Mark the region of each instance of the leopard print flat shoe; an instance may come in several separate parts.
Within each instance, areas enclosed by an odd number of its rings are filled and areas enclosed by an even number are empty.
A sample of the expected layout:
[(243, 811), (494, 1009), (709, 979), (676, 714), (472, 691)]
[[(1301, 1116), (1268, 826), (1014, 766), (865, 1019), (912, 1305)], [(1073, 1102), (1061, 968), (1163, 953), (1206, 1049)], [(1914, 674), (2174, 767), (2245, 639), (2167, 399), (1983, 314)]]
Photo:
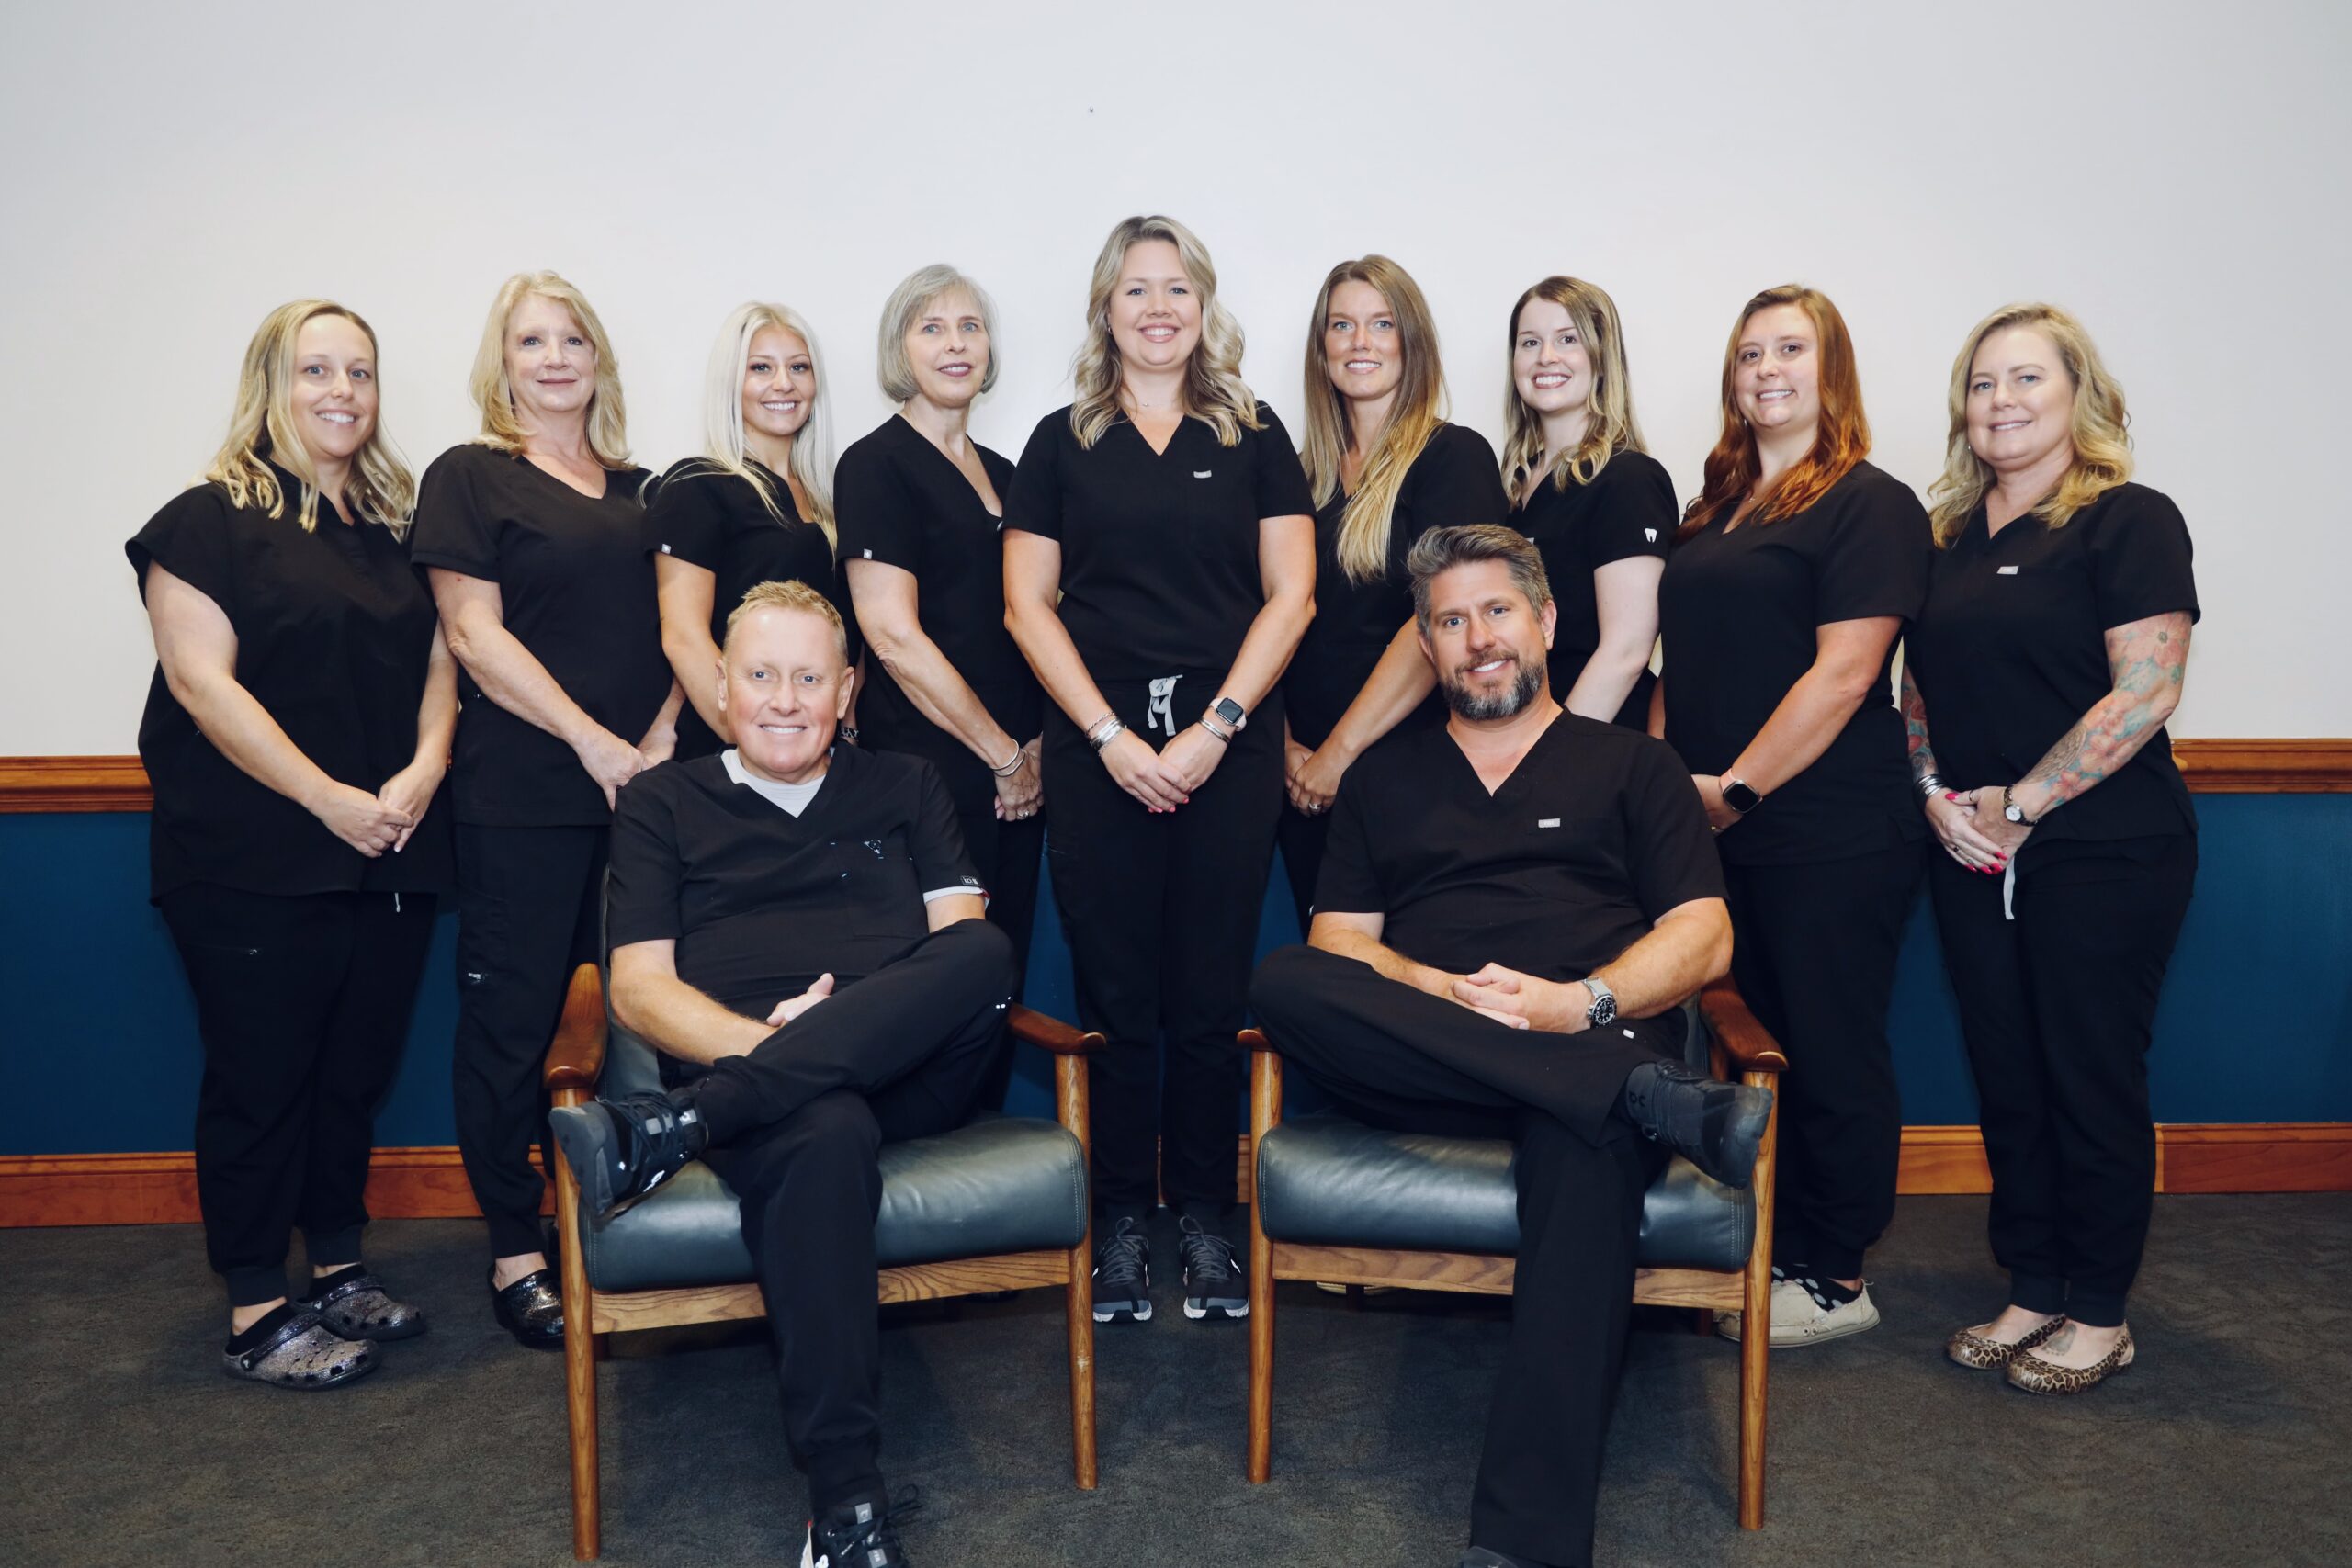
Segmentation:
[(1948, 1359), (1962, 1366), (1978, 1370), (2003, 1370), (2018, 1355), (2044, 1343), (2066, 1321), (2062, 1314), (2037, 1327), (2014, 1343), (2003, 1343), (1967, 1328), (1954, 1333), (1946, 1344)]
[(2007, 1368), (2007, 1382), (2022, 1391), (2038, 1394), (2068, 1395), (2085, 1393), (2112, 1375), (2129, 1369), (2135, 1359), (2135, 1346), (2127, 1325), (2108, 1355), (2091, 1366), (2078, 1369), (2058, 1366), (2027, 1351), (2013, 1358)]

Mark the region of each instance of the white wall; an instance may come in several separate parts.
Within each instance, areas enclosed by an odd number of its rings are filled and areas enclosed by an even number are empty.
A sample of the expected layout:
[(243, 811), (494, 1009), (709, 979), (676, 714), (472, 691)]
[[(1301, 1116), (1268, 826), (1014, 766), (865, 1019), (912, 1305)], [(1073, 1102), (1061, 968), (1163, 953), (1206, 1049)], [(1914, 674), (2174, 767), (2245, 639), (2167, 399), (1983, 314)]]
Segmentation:
[(977, 429), (1008, 454), (1064, 392), (1088, 266), (1108, 224), (1134, 209), (1174, 212), (1206, 238), (1250, 342), (1250, 379), (1287, 417), (1296, 411), (1305, 315), (1326, 267), (1374, 248), (1411, 268), (1438, 310), (1459, 416), (1497, 434), (1506, 309), (1521, 287), (1555, 269), (1602, 282), (1623, 307), (1647, 433), (1687, 496), (1710, 438), (1721, 346), (1737, 305), (1759, 286), (1799, 277), (1837, 298), (1857, 336), (1880, 464), (1923, 489), (1938, 469), (1949, 358), (1979, 315), (2017, 297), (2057, 299), (2086, 318), (2131, 394), (2144, 479), (2178, 499), (2196, 536), (2204, 608), (2179, 734), (2352, 735), (2352, 690), (2322, 650), (2352, 563), (2339, 492), (2352, 181), (2352, 11), (2334, 4), (1751, 5), (1224, 6), (851, 4), (297, 6), (200, 3), (8, 6), (0, 33), (0, 421), (13, 450), (0, 525), (0, 753), (129, 752), (152, 660), (120, 543), (209, 456), (226, 418), (239, 353), (264, 311), (289, 297), (323, 293), (370, 316), (382, 338), (388, 424), (417, 467), (473, 430), (464, 375), (492, 289), (511, 270), (552, 265), (584, 288), (617, 344), (639, 459), (659, 467), (693, 446), (696, 377), (720, 315), (747, 296), (786, 300), (817, 324), (843, 441), (885, 415), (871, 378), (875, 314), (905, 271), (944, 258), (978, 276), (1000, 299), (1005, 374)]

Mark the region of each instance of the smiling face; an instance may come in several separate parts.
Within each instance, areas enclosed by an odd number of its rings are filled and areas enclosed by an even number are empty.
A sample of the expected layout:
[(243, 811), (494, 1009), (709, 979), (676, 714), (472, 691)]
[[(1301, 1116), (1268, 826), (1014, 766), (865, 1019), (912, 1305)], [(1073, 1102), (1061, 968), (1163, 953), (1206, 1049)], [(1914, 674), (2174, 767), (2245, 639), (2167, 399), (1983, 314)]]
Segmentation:
[(1419, 636), (1450, 710), (1467, 720), (1488, 721), (1510, 718), (1529, 706), (1546, 687), (1546, 658), (1556, 619), (1556, 605), (1547, 603), (1539, 613), (1514, 581), (1509, 562), (1491, 558), (1450, 567), (1429, 581), (1430, 619)]
[(730, 631), (722, 656), (721, 697), (745, 772), (775, 783), (803, 784), (823, 773), (837, 727), (845, 716), (853, 694), (837, 632), (820, 614), (799, 609), (763, 607), (744, 615)]
[(1109, 331), (1123, 363), (1153, 372), (1180, 369), (1189, 361), (1201, 338), (1202, 310), (1198, 290), (1185, 270), (1178, 247), (1170, 241), (1154, 239), (1138, 242), (1126, 249), (1108, 308)]
[(1541, 297), (1528, 300), (1517, 321), (1512, 359), (1512, 378), (1520, 398), (1540, 416), (1589, 407), (1597, 382), (1589, 347), (1566, 306)]
[(748, 349), (741, 396), (742, 416), (747, 433), (786, 440), (797, 433), (809, 419), (817, 387), (813, 362), (806, 344), (797, 333), (772, 325), (755, 333)]
[(1344, 397), (1356, 403), (1385, 399), (1396, 392), (1406, 370), (1402, 332), (1387, 302), (1372, 284), (1351, 278), (1333, 288), (1323, 325), (1323, 351), (1330, 383)]
[(567, 306), (544, 295), (526, 295), (518, 301), (507, 320), (504, 353), (506, 376), (515, 412), (526, 425), (552, 417), (580, 417), (588, 408), (595, 390), (596, 355), (593, 343)]
[(1809, 313), (1800, 305), (1786, 302), (1758, 310), (1743, 323), (1735, 352), (1733, 387), (1736, 408), (1755, 433), (1810, 436), (1819, 423), (1819, 334)]
[(2072, 433), (2076, 390), (2057, 344), (2044, 332), (2019, 325), (1989, 334), (1973, 355), (1965, 404), (1969, 444), (1978, 457), (2000, 474), (2030, 469), (2063, 451), (2071, 458), (2074, 448)]
[(967, 407), (979, 392), (989, 367), (991, 347), (984, 318), (976, 300), (957, 288), (923, 304), (903, 340), (919, 396), (937, 407), (952, 409)]
[(296, 335), (289, 392), (295, 430), (314, 468), (322, 476), (342, 471), (365, 446), (375, 430), (379, 403), (372, 343), (368, 333), (346, 316), (320, 313), (303, 323)]

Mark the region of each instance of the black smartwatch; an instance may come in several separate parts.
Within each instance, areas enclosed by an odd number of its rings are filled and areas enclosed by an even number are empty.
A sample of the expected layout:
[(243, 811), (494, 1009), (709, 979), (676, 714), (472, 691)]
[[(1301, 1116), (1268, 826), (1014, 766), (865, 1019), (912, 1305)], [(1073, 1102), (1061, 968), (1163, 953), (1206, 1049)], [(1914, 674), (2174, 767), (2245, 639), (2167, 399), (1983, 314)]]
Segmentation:
[(1581, 983), (1585, 985), (1593, 998), (1585, 1015), (1588, 1024), (1592, 1027), (1604, 1027), (1613, 1022), (1617, 1015), (1616, 999), (1608, 986), (1596, 976), (1588, 976)]
[(1247, 727), (1247, 711), (1236, 701), (1228, 697), (1219, 697), (1212, 705), (1209, 711), (1237, 733)]
[(1762, 797), (1753, 787), (1742, 780), (1735, 778), (1719, 780), (1719, 792), (1724, 803), (1736, 813), (1745, 816), (1759, 805)]

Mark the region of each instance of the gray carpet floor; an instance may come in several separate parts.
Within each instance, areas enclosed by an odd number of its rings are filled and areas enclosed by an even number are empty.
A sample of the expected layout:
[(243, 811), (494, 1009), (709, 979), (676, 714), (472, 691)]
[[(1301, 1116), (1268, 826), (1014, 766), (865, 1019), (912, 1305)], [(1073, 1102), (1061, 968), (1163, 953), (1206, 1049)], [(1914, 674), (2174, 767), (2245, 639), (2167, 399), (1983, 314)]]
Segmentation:
[[(1600, 1562), (1611, 1564), (2347, 1564), (2352, 1551), (2352, 1195), (2162, 1199), (2133, 1316), (2141, 1365), (2082, 1400), (2035, 1400), (1942, 1360), (1942, 1337), (1998, 1306), (2001, 1282), (1984, 1252), (1981, 1199), (1909, 1199), (1871, 1264), (1882, 1328), (1773, 1360), (1768, 1527), (1743, 1534), (1734, 1519), (1736, 1348), (1690, 1332), (1688, 1314), (1641, 1314), (1632, 1338), (1600, 1502)], [(226, 1381), (216, 1369), (221, 1314), (194, 1227), (0, 1232), (0, 1562), (35, 1564), (413, 1563), (555, 1567), (570, 1562), (561, 1359), (521, 1350), (493, 1326), (482, 1296), (480, 1228), (463, 1222), (384, 1222), (370, 1233), (370, 1261), (433, 1315), (427, 1337), (386, 1348), (384, 1370), (345, 1391), (296, 1395)], [(1282, 1288), (1274, 1480), (1260, 1488), (1242, 1481), (1244, 1327), (1187, 1322), (1163, 1286), (1156, 1322), (1100, 1336), (1102, 1488), (1071, 1487), (1058, 1292), (890, 1310), (884, 1328), (889, 1474), (926, 1494), (906, 1540), (922, 1566), (1451, 1565), (1462, 1539), (1485, 1402), (1501, 1354), (1503, 1303), (1413, 1292), (1360, 1307), (1295, 1284)], [(625, 1350), (604, 1365), (605, 1562), (616, 1566), (797, 1562), (803, 1500), (785, 1456), (765, 1338), (731, 1327)]]

